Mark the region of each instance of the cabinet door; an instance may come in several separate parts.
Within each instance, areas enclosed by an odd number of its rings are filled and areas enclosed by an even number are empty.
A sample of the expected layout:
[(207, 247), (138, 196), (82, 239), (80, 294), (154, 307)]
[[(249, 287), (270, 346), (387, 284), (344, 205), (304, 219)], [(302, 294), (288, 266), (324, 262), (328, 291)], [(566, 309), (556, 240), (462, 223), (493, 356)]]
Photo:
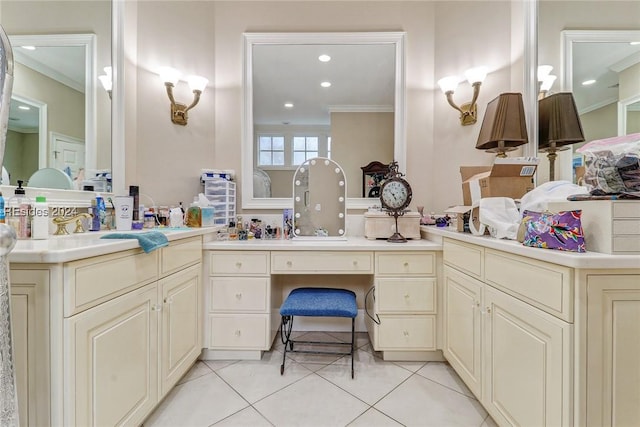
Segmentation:
[(443, 328), (444, 339), (443, 352), (448, 361), (474, 394), (480, 399), (482, 398), (481, 328), (482, 315), (480, 310), (481, 304), (482, 284), (474, 279), (458, 272), (450, 267), (444, 266), (444, 304), (443, 317), (444, 321)]
[(161, 357), (161, 395), (166, 394), (190, 367), (200, 354), (202, 348), (201, 339), (201, 300), (200, 296), (201, 278), (201, 263), (159, 280), (159, 291), (161, 295), (163, 305), (162, 314), (162, 326), (160, 339)]
[(48, 308), (49, 286), (49, 270), (11, 270), (10, 274), (11, 284), (11, 300), (14, 360), (14, 368), (16, 375), (20, 426), (37, 426), (50, 424), (49, 409), (50, 365), (49, 342), (49, 312)]
[(640, 324), (640, 275), (589, 275), (587, 281), (587, 387), (587, 424), (594, 426), (627, 426), (638, 425), (640, 418), (640, 337), (637, 329)]
[(65, 388), (68, 392), (65, 397), (65, 425), (94, 426), (139, 425), (158, 401), (158, 357), (157, 340), (158, 324), (157, 285), (153, 283), (112, 300), (65, 320), (66, 349), (65, 354), (65, 370), (70, 373), (65, 376)]
[(485, 286), (484, 292), (485, 328), (485, 348), (483, 352), (485, 371), (484, 379), (485, 383), (482, 403), (499, 425), (545, 426), (572, 425), (571, 389), (572, 377), (570, 370), (571, 336), (572, 325), (564, 322), (527, 304), (489, 286)]

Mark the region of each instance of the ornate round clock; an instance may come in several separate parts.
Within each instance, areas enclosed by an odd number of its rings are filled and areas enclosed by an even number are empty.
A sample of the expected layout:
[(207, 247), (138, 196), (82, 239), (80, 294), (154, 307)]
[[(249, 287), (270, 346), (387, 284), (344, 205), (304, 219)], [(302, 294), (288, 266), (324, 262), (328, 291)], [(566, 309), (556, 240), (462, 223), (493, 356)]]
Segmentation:
[(380, 189), (380, 198), (383, 209), (387, 211), (389, 215), (393, 216), (395, 221), (395, 233), (386, 240), (390, 242), (397, 243), (407, 242), (407, 239), (400, 234), (398, 230), (398, 217), (404, 215), (406, 209), (410, 204), (412, 197), (412, 189), (408, 182), (401, 177), (405, 175), (398, 171), (398, 164), (394, 161), (389, 166), (389, 172)]

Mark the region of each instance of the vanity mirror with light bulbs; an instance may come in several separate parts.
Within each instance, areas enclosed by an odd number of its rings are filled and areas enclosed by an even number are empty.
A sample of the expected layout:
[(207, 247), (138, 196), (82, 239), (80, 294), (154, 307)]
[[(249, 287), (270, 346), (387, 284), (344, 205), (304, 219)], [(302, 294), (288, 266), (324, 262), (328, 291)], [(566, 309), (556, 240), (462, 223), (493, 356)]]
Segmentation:
[(393, 159), (405, 167), (405, 32), (355, 32), (351, 33), (244, 33), (244, 104), (242, 148), (242, 209), (280, 209), (292, 206), (293, 197), (291, 184), (294, 172), (299, 165), (313, 157), (327, 157), (343, 166), (347, 183), (346, 207), (352, 209), (369, 207), (373, 200), (361, 197), (362, 167), (374, 160), (390, 163)]

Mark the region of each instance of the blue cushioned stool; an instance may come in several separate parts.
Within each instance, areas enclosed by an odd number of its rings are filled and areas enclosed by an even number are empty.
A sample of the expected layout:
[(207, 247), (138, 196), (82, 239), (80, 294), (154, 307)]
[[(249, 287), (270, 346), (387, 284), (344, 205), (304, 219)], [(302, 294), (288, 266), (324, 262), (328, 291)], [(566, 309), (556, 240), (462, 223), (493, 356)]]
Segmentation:
[[(281, 339), (284, 345), (284, 354), (280, 371), (283, 375), (287, 352), (293, 352), (319, 354), (351, 355), (351, 375), (354, 379), (354, 364), (353, 360), (355, 329), (355, 319), (357, 315), (356, 293), (345, 289), (325, 288), (295, 288), (288, 296), (280, 308), (280, 313), (282, 317), (281, 328)], [(304, 341), (291, 339), (294, 316), (335, 317), (351, 318), (351, 343), (316, 341)], [(302, 350), (294, 350), (294, 343), (322, 345), (350, 345), (350, 352), (337, 352)]]

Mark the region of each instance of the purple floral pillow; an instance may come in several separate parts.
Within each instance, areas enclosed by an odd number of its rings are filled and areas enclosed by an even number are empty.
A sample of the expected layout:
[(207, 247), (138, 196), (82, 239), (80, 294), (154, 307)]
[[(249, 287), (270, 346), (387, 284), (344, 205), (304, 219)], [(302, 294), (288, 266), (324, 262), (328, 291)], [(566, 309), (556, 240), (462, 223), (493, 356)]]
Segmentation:
[(567, 211), (562, 211), (558, 213), (542, 212), (534, 212), (525, 210), (523, 213), (523, 223), (525, 227), (525, 232), (523, 244), (526, 246), (576, 252), (586, 252), (584, 237), (581, 221), (581, 210)]

